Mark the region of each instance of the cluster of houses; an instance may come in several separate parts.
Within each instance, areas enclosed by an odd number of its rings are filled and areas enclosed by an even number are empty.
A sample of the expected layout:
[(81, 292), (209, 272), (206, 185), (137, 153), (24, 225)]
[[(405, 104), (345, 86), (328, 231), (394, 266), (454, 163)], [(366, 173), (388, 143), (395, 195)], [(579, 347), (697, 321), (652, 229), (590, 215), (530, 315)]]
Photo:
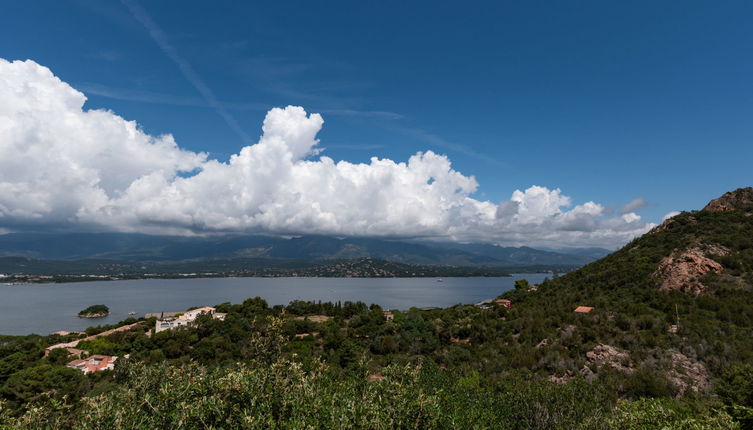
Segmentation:
[[(50, 346), (45, 349), (44, 354), (47, 357), (51, 351), (58, 349), (65, 349), (68, 355), (78, 357), (65, 365), (68, 367), (80, 370), (86, 374), (102, 370), (110, 370), (114, 369), (114, 364), (118, 357), (105, 355), (93, 355), (86, 358), (81, 358), (88, 355), (88, 351), (82, 350), (76, 348), (80, 342), (92, 340), (103, 336), (107, 336), (117, 332), (129, 331), (141, 325), (139, 322), (122, 326), (80, 339), (69, 342), (61, 343)], [(66, 336), (71, 334), (82, 335), (86, 333), (82, 332), (70, 332), (61, 330), (53, 333), (62, 336)]]
[(508, 299), (487, 299), (476, 304), (476, 306), (483, 310), (487, 311), (492, 309), (493, 305), (500, 306), (506, 308), (512, 308), (512, 301)]
[[(59, 343), (45, 348), (44, 355), (48, 356), (52, 350), (65, 349), (68, 355), (77, 358), (65, 364), (68, 367), (77, 369), (86, 374), (104, 370), (113, 370), (118, 357), (98, 354), (88, 356), (90, 352), (76, 348), (80, 342), (93, 340), (99, 337), (110, 335), (117, 332), (129, 331), (141, 325), (141, 321), (119, 327), (69, 342)], [(158, 332), (192, 324), (200, 315), (205, 314), (211, 315), (213, 319), (224, 320), (226, 314), (217, 312), (214, 307), (203, 307), (183, 312), (172, 312), (157, 314), (148, 314), (144, 317), (158, 317), (155, 326), (155, 332)], [(77, 335), (85, 335), (85, 332), (59, 330), (50, 334), (62, 336)], [(151, 336), (151, 332), (146, 332), (147, 336)], [(128, 358), (128, 354), (123, 357)]]

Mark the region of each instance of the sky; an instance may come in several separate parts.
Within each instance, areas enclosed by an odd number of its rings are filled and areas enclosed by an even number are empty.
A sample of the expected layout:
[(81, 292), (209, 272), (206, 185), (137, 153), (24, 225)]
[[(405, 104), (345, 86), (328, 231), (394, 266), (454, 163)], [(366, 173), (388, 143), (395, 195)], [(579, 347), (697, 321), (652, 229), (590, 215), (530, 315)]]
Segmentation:
[(618, 247), (675, 211), (697, 209), (728, 190), (751, 185), (753, 91), (751, 86), (753, 29), (748, 23), (753, 7), (750, 2), (471, 2), (268, 2), (67, 1), (5, 2), (0, 22), (0, 232), (51, 230), (135, 231), (159, 234), (207, 234), (216, 233), (327, 234), (490, 242), (508, 245)]

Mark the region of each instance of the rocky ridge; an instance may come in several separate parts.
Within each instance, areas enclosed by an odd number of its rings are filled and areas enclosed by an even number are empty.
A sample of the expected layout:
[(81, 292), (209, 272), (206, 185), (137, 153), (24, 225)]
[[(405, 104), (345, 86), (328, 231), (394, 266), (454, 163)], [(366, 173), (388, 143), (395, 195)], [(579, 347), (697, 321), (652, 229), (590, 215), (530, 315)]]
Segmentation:
[(753, 213), (753, 187), (748, 187), (744, 188), (740, 188), (736, 190), (728, 192), (716, 199), (712, 200), (704, 207), (703, 211), (729, 211), (738, 210), (745, 211), (747, 215)]

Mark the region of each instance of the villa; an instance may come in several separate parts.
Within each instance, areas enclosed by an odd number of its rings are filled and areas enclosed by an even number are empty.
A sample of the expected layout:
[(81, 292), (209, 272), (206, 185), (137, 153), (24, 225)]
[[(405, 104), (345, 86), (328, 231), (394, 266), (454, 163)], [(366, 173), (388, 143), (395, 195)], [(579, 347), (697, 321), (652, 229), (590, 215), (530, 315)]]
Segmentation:
[(494, 301), (496, 302), (495, 303), (503, 307), (507, 308), (511, 308), (512, 306), (512, 301), (507, 299), (498, 299)]
[(115, 361), (119, 358), (116, 356), (94, 355), (88, 358), (74, 360), (65, 365), (68, 367), (80, 370), (86, 374), (104, 370), (113, 370)]
[(197, 317), (203, 314), (207, 314), (218, 320), (223, 321), (226, 315), (225, 313), (217, 313), (215, 308), (206, 306), (187, 311), (177, 317), (171, 318), (158, 319), (155, 324), (155, 333), (176, 328), (190, 325), (195, 321)]

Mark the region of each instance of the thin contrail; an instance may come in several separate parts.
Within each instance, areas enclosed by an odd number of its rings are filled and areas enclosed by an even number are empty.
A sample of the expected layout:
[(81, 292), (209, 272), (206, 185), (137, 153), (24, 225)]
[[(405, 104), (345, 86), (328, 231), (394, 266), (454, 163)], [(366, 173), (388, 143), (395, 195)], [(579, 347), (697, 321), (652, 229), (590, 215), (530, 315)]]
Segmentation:
[(178, 54), (174, 46), (170, 44), (166, 35), (152, 19), (136, 0), (120, 0), (129, 10), (136, 20), (140, 22), (147, 30), (152, 38), (160, 48), (178, 67), (184, 76), (196, 89), (206, 101), (208, 105), (214, 109), (224, 120), (233, 131), (247, 144), (253, 143), (251, 139), (241, 128), (237, 122), (225, 109), (208, 86), (203, 81), (187, 61)]

